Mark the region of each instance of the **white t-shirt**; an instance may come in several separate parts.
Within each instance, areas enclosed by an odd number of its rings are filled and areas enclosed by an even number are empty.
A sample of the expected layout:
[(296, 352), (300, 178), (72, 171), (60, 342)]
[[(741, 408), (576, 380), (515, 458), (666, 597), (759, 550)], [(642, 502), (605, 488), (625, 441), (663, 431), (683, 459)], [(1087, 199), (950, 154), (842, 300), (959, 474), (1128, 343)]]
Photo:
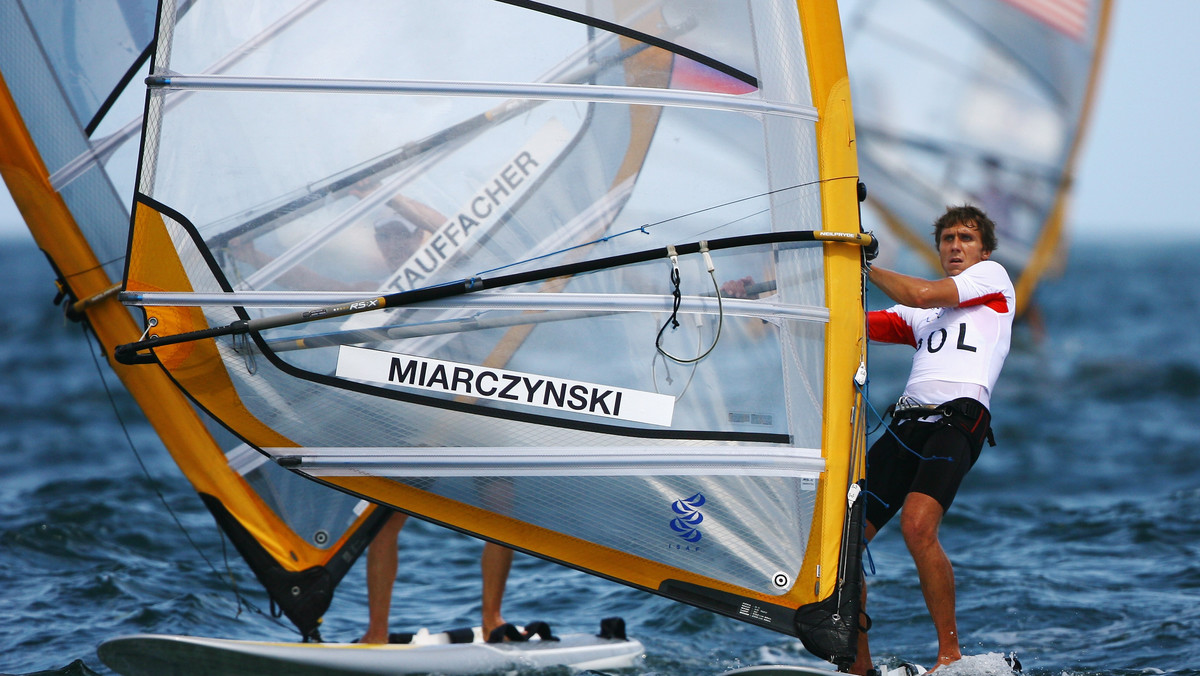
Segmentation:
[(918, 309), (900, 305), (868, 314), (870, 339), (882, 342), (905, 343), (915, 347), (912, 368), (903, 394), (925, 404), (939, 404), (960, 397), (971, 397), (990, 408), (990, 396), (1009, 350), (1015, 307), (1015, 291), (1006, 270), (996, 261), (984, 260), (951, 277), (958, 289), (959, 305), (951, 308)]

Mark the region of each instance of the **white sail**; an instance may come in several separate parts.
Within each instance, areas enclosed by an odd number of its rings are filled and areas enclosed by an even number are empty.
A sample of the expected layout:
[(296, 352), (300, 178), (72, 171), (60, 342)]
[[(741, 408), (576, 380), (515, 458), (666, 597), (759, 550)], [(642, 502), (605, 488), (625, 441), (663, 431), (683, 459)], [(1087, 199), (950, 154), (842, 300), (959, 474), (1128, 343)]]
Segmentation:
[[(203, 408), (275, 463), (357, 495), (578, 568), (803, 638), (818, 654), (842, 662), (852, 658), (858, 539), (846, 495), (861, 473), (862, 434), (855, 376), (863, 366), (863, 324), (854, 136), (836, 6), (831, 2), (382, 2), (326, 0), (297, 13), (298, 2), (195, 3), (185, 15), (164, 2), (152, 68), (124, 297), (146, 311), (148, 338), (118, 349), (124, 362), (157, 364)], [(302, 310), (247, 298), (319, 298), (358, 293), (357, 300)], [(750, 286), (748, 298), (725, 298), (727, 281)]]
[(963, 2), (859, 0), (843, 3), (848, 62), (853, 84), (862, 173), (872, 205), (889, 227), (888, 233), (938, 270), (930, 224), (947, 204), (973, 203), (983, 208), (996, 223), (999, 246), (994, 255), (1016, 279), (1019, 308), (1024, 309), (1040, 277), (1061, 261), (1062, 226), (1072, 183), (1073, 165), (1084, 132), (1107, 31), (1109, 0), (968, 0)]

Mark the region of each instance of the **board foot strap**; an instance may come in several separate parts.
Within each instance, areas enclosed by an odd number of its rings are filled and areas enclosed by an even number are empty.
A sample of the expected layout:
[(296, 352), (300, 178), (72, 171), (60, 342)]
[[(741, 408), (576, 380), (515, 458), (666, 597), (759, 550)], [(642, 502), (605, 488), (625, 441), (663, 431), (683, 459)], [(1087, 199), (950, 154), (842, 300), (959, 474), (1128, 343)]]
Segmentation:
[(487, 638), (487, 643), (516, 642), (524, 642), (535, 636), (542, 640), (551, 641), (559, 641), (557, 637), (553, 635), (549, 625), (543, 621), (536, 621), (526, 625), (524, 631), (519, 630), (516, 626), (510, 623), (506, 623), (492, 630)]

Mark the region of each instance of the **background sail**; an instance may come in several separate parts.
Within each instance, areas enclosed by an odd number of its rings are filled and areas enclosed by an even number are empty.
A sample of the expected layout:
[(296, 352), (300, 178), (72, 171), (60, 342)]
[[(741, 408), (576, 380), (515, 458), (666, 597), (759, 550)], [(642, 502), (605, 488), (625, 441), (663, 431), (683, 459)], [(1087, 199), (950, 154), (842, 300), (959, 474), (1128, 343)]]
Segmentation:
[[(144, 96), (144, 84), (154, 27), (156, 3), (129, 0), (80, 3), (9, 2), (0, 6), (4, 38), (0, 43), (0, 171), (33, 236), (59, 274), (62, 291), (68, 296), (69, 315), (87, 322), (108, 354), (115, 345), (137, 339), (143, 329), (115, 298), (124, 268)], [(267, 462), (190, 403), (161, 371), (113, 364), (113, 368), (142, 408), (189, 480), (276, 602), (306, 635), (313, 633), (337, 583), (359, 553), (378, 519), (366, 502), (297, 477)]]
[[(836, 6), (831, 2), (447, 2), (201, 3), (159, 26), (124, 299), (144, 306), (155, 337), (252, 322), (250, 334), (156, 346), (152, 356), (203, 409), (282, 466), (429, 519), (576, 567), (794, 635), (798, 606), (858, 596), (839, 584), (858, 564), (844, 557), (848, 488), (859, 474), (850, 455), (861, 447), (853, 378), (863, 359), (860, 251), (855, 245), (814, 243), (797, 231), (858, 231), (853, 129)], [(398, 292), (442, 299), (346, 316), (315, 308), (302, 323), (283, 322), (300, 309), (358, 298), (365, 307)], [(716, 298), (724, 282), (750, 278), (752, 298)], [(678, 287), (667, 255), (641, 253), (680, 245)], [(504, 275), (525, 276), (492, 292), (471, 292)], [(711, 240), (713, 274), (696, 248)]]
[(935, 270), (939, 269), (930, 234), (932, 220), (950, 203), (975, 203), (997, 223), (1000, 246), (995, 255), (1016, 279), (1017, 305), (1023, 312), (1040, 277), (1060, 262), (1062, 232), (1076, 154), (1086, 125), (1092, 93), (1104, 45), (1110, 5), (1109, 0), (974, 0), (953, 3), (930, 0), (886, 2), (864, 0), (842, 4), (848, 63), (852, 75), (863, 179), (868, 188), (869, 201), (894, 235)]

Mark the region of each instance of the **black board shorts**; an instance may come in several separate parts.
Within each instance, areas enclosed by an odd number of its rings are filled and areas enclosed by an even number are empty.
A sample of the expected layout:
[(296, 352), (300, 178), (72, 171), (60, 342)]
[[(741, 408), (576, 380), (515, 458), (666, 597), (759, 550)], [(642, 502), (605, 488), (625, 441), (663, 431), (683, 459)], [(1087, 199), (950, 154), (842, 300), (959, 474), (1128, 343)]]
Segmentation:
[(962, 480), (979, 456), (983, 443), (976, 443), (960, 430), (943, 421), (906, 420), (892, 423), (887, 431), (869, 449), (867, 461), (867, 495), (866, 517), (876, 530), (881, 529), (901, 508), (907, 495), (912, 491), (935, 498), (945, 511), (949, 510)]

